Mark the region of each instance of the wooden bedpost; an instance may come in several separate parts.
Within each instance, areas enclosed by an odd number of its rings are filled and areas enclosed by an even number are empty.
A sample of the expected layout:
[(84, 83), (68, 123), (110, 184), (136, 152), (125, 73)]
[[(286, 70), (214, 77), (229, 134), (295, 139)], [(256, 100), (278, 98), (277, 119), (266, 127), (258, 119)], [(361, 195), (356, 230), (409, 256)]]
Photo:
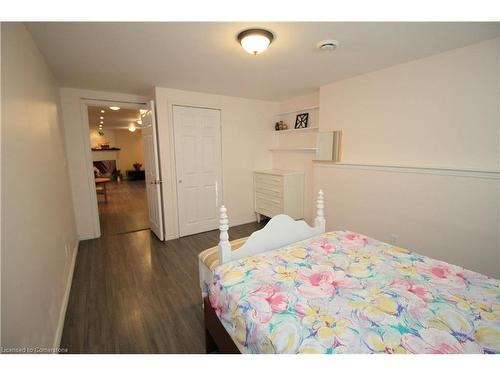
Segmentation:
[(316, 209), (315, 227), (317, 228), (321, 228), (323, 232), (325, 231), (325, 227), (324, 208), (324, 194), (322, 190), (319, 190), (316, 203)]
[(218, 245), (219, 253), (219, 264), (223, 264), (231, 260), (231, 247), (229, 242), (228, 229), (229, 229), (228, 222), (227, 210), (223, 204), (220, 208), (220, 216), (219, 220), (220, 240)]

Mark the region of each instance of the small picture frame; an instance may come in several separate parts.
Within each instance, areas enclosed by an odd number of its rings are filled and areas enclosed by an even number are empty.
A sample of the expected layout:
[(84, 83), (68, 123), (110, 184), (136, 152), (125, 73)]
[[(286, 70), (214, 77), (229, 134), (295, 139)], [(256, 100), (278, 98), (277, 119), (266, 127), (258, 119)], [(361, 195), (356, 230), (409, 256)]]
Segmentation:
[(301, 114), (298, 114), (296, 118), (295, 125), (295, 129), (306, 128), (307, 128), (308, 124), (308, 119), (309, 113), (305, 113)]

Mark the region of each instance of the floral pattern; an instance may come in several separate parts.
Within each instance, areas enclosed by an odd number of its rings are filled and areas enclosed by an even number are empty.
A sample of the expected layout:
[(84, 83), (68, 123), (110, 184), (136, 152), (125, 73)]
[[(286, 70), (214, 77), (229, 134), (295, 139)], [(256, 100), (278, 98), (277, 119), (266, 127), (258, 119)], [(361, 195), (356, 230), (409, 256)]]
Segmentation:
[(214, 280), (210, 288), (210, 301), (221, 321), (242, 352), (251, 353), (500, 353), (500, 281), (369, 238), (353, 232), (337, 231), (291, 245), (287, 247), (226, 263), (215, 270)]

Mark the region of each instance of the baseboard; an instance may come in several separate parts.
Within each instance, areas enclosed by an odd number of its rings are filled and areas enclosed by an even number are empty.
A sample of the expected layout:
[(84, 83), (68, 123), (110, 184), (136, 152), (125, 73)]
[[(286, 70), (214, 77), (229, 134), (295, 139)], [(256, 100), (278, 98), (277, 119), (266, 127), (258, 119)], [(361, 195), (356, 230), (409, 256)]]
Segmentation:
[(81, 235), (78, 236), (78, 240), (81, 241), (92, 239), (99, 238), (97, 237), (96, 237), (94, 233), (89, 233)]
[(164, 242), (165, 241), (170, 241), (168, 240), (178, 239), (179, 237), (179, 236), (174, 234), (168, 235), (165, 234)]
[(60, 312), (57, 326), (55, 339), (54, 344), (54, 348), (59, 348), (60, 346), (64, 325), (66, 312), (69, 300), (73, 277), (79, 246), (79, 241), (77, 241), (74, 249), (69, 272), (66, 283), (66, 287)]

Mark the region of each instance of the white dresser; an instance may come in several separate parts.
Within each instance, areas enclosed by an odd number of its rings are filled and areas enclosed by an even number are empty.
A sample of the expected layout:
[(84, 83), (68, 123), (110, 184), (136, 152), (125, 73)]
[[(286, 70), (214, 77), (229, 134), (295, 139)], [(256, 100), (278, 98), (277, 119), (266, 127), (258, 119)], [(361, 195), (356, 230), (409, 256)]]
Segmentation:
[(303, 219), (304, 189), (304, 173), (299, 171), (293, 171), (272, 169), (274, 170), (262, 170), (254, 171), (254, 186), (255, 210), (258, 222), (260, 222), (261, 216), (272, 217), (279, 214), (285, 214), (295, 219)]

